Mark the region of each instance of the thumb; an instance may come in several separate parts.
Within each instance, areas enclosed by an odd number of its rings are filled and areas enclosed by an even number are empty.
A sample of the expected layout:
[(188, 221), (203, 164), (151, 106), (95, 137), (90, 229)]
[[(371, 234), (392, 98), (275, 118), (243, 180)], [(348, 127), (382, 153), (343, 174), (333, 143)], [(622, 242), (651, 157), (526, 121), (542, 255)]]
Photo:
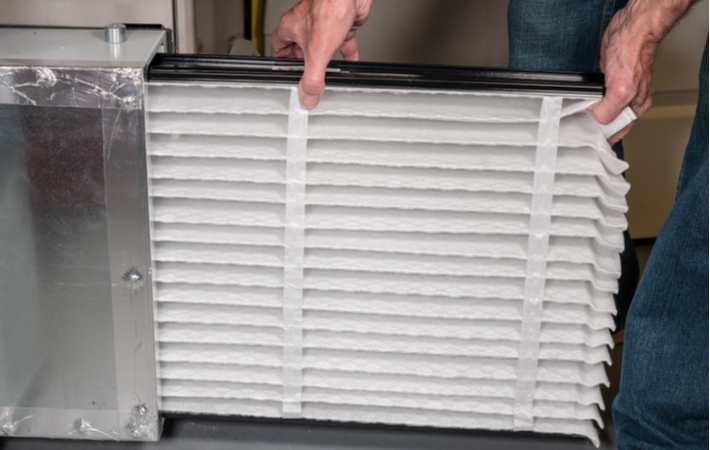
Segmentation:
[(629, 105), (633, 96), (629, 89), (623, 87), (619, 88), (615, 85), (607, 87), (607, 91), (601, 100), (587, 108), (597, 122), (604, 125), (608, 124), (621, 114), (625, 107)]
[(620, 105), (610, 105), (606, 97), (600, 101), (592, 105), (588, 108), (588, 112), (592, 115), (596, 122), (601, 124), (606, 125), (613, 121), (613, 120), (624, 107)]

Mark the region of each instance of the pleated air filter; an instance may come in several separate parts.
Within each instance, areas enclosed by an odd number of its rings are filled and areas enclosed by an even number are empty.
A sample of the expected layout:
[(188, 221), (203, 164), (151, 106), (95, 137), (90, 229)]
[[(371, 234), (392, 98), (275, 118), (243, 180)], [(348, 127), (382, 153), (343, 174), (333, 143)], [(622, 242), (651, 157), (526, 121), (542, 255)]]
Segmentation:
[(628, 186), (621, 174), (628, 167), (613, 154), (601, 129), (585, 111), (600, 95), (581, 90), (451, 83), (452, 89), (384, 87), (387, 82), (331, 83), (318, 108), (308, 112), (299, 105), (296, 84), (278, 84), (238, 70), (235, 81), (200, 75), (186, 82), (154, 76), (146, 95), (152, 234), (162, 410), (170, 412), (288, 418), (436, 427), (517, 430), (582, 435), (598, 443), (596, 426), (602, 427), (600, 385), (609, 384), (605, 374), (620, 266)]

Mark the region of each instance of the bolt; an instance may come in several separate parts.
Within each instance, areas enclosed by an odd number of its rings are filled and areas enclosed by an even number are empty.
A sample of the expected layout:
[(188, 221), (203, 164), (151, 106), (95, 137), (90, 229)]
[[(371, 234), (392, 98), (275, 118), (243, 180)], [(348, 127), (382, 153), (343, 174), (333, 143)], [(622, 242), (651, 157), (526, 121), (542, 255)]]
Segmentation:
[(124, 24), (114, 23), (106, 26), (105, 29), (105, 42), (113, 44), (119, 44), (125, 42), (126, 38), (126, 27)]

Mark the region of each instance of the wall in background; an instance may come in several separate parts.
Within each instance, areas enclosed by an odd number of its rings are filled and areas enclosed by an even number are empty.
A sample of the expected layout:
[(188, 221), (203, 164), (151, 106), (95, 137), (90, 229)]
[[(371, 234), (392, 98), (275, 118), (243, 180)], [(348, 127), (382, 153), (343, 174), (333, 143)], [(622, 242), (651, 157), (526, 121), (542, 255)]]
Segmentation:
[[(506, 23), (507, 0), (386, 0), (373, 2), (370, 18), (358, 32), (361, 60), (383, 62), (484, 66), (503, 67), (507, 65), (508, 45)], [(270, 33), (277, 26), (280, 16), (296, 2), (290, 0), (267, 0), (265, 30)]]
[[(11, 25), (61, 26), (70, 27), (102, 27), (111, 23), (143, 23), (163, 25), (166, 29), (173, 30), (172, 36), (173, 42), (178, 50), (185, 53), (192, 53), (196, 51), (195, 39), (194, 0), (3, 0), (0, 9), (0, 24)], [(234, 4), (241, 4), (243, 0), (234, 0)]]
[(238, 37), (243, 37), (244, 27), (244, 0), (197, 0), (195, 7), (195, 12), (197, 36), (197, 53), (208, 54), (228, 54), (232, 43)]
[(128, 23), (155, 23), (162, 24), (167, 28), (173, 29), (173, 0), (26, 0), (3, 0), (0, 9), (0, 24), (89, 27), (102, 27), (113, 22)]

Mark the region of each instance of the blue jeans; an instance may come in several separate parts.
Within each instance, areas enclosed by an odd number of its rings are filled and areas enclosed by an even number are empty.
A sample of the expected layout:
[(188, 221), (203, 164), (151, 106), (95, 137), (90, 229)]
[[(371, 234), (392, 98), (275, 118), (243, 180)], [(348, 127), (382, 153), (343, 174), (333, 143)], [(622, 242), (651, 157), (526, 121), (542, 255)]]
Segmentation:
[[(655, 243), (653, 251), (627, 316), (620, 391), (613, 405), (614, 421), (618, 436), (617, 446), (622, 449), (708, 448), (708, 57), (706, 44), (700, 78), (700, 93), (696, 117), (682, 168), (675, 205)], [(522, 69), (598, 71), (599, 48), (603, 32), (614, 12), (624, 6), (623, 1), (605, 0), (510, 0), (509, 13), (510, 67)], [(623, 309), (624, 283), (629, 283), (622, 278), (618, 302)], [(628, 262), (622, 253), (622, 270), (626, 278)]]
[[(509, 56), (509, 66), (516, 69), (591, 72), (600, 72), (599, 59), (601, 39), (604, 31), (614, 14), (626, 4), (626, 0), (540, 0), (510, 0), (508, 12)], [(615, 298), (617, 309), (615, 320), (617, 332), (624, 329), (627, 312), (633, 298), (639, 278), (639, 267), (637, 257), (629, 233), (624, 231), (625, 247), (621, 255), (622, 276), (619, 281), (619, 291)], [(619, 158), (623, 160), (623, 148), (620, 142), (612, 147)]]
[(708, 449), (708, 125), (708, 49), (706, 44), (700, 75), (700, 95), (694, 123), (682, 166), (675, 204), (658, 237), (629, 312), (625, 338), (620, 391), (612, 406), (620, 448), (703, 448)]

